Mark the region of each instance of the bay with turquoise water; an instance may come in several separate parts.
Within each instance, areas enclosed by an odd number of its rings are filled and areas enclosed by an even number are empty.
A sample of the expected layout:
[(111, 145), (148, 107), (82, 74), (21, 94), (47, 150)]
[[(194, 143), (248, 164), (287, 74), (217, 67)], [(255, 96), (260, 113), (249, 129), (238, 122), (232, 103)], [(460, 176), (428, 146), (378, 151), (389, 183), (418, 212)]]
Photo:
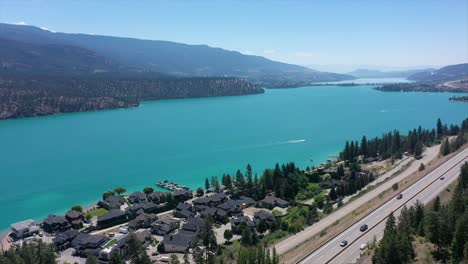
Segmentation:
[(293, 161), (302, 166), (317, 164), (336, 154), (348, 139), (359, 140), (363, 135), (376, 136), (393, 129), (398, 129), (405, 132), (420, 125), (425, 128), (433, 128), (438, 117), (447, 123), (459, 123), (468, 116), (468, 104), (449, 101), (450, 93), (386, 93), (374, 90), (372, 86), (341, 87), (337, 85), (288, 89), (267, 90), (265, 94), (231, 97), (155, 101), (145, 102), (138, 108), (72, 114), (0, 121), (0, 176), (1, 184), (0, 207), (0, 230), (6, 229), (11, 223), (29, 218), (40, 219), (50, 213), (63, 213), (74, 204), (87, 205), (99, 200), (103, 191), (121, 186), (133, 191), (166, 179), (195, 188), (203, 185), (205, 177), (218, 176), (225, 172), (233, 173), (239, 168), (244, 170), (247, 163), (252, 164), (254, 170), (260, 172), (267, 167), (273, 167), (275, 163)]

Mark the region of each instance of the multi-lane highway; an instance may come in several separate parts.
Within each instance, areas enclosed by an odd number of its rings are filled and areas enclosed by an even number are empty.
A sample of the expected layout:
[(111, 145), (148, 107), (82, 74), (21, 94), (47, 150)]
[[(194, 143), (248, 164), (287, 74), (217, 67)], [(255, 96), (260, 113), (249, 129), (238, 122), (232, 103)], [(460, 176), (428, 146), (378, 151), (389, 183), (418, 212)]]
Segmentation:
[[(381, 239), (385, 225), (386, 219), (391, 212), (394, 212), (395, 218), (399, 216), (401, 208), (405, 205), (408, 207), (414, 204), (418, 200), (424, 203), (428, 203), (437, 196), (440, 192), (445, 191), (448, 186), (457, 179), (460, 172), (460, 168), (463, 163), (468, 160), (468, 148), (467, 148), (412, 185), (402, 192), (403, 197), (399, 199), (394, 198), (376, 209), (368, 215), (312, 253), (303, 259), (300, 263), (312, 263), (316, 264), (323, 263), (352, 263), (359, 257), (362, 251), (360, 247), (362, 244), (371, 242), (374, 238)], [(360, 227), (364, 224), (368, 224), (368, 230), (364, 232), (360, 232)], [(348, 241), (348, 245), (344, 247), (340, 247), (340, 242), (344, 240)]]

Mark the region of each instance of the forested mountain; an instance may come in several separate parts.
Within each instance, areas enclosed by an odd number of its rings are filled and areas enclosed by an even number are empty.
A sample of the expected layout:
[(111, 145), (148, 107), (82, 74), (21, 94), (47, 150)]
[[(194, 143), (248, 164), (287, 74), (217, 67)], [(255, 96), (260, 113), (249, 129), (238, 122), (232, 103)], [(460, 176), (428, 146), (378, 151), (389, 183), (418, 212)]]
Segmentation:
[(124, 68), (104, 57), (96, 55), (94, 52), (78, 47), (68, 45), (54, 44), (50, 44), (40, 45), (15, 41), (7, 39), (0, 39), (0, 74), (29, 75), (47, 75), (51, 76), (58, 75), (73, 75), (92, 74), (98, 72), (118, 71)]
[(358, 78), (406, 78), (414, 74), (422, 72), (432, 71), (435, 69), (418, 69), (414, 70), (396, 71), (384, 71), (376, 70), (362, 69), (358, 69), (348, 73), (348, 75), (351, 75)]
[(446, 81), (457, 80), (461, 79), (468, 78), (468, 63), (463, 63), (465, 64), (460, 64), (447, 66), (435, 71), (427, 71), (414, 74), (408, 77), (409, 80), (424, 82), (441, 82)]
[(353, 79), (353, 76), (314, 71), (305, 67), (272, 61), (263, 57), (257, 56), (245, 55), (238, 52), (215, 48), (204, 45), (190, 45), (166, 41), (146, 40), (105, 36), (77, 34), (56, 33), (31, 26), (25, 26), (6, 24), (0, 24), (0, 38), (42, 45), (50, 44), (75, 46), (87, 49), (127, 67), (140, 69), (144, 71), (159, 72), (167, 74), (182, 76), (231, 76), (243, 78), (267, 86), (279, 86), (294, 83), (298, 84), (325, 81), (335, 81)]
[(245, 81), (233, 78), (176, 78), (172, 77), (166, 78), (140, 78), (118, 77), (108, 78), (104, 76), (84, 78), (80, 76), (79, 78), (72, 78), (52, 77), (28, 79), (20, 79), (13, 77), (0, 77), (0, 119), (28, 117), (73, 112), (89, 111), (137, 106), (143, 100), (222, 96), (262, 93), (263, 89), (257, 87)]

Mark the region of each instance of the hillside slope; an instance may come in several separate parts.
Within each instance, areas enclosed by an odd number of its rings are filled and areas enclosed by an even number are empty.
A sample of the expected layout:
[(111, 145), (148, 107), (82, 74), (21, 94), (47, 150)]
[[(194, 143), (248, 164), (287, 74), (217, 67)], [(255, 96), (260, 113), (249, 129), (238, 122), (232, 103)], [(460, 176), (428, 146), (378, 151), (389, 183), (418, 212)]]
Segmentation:
[(468, 63), (463, 63), (465, 64), (460, 64), (447, 66), (435, 71), (427, 71), (419, 73), (414, 74), (408, 77), (409, 80), (424, 82), (439, 82), (455, 80), (463, 79), (468, 78)]
[(204, 45), (190, 45), (166, 41), (146, 40), (105, 36), (78, 34), (56, 33), (31, 26), (25, 26), (6, 24), (0, 24), (0, 38), (9, 39), (26, 43), (45, 44), (71, 45), (87, 49), (127, 67), (139, 68), (145, 71), (151, 71), (180, 76), (232, 76), (244, 78), (257, 83), (268, 86), (277, 86), (282, 84), (345, 80), (354, 78), (353, 76), (315, 71), (305, 67), (272, 61), (263, 57), (257, 56), (245, 55), (238, 52), (215, 48)]

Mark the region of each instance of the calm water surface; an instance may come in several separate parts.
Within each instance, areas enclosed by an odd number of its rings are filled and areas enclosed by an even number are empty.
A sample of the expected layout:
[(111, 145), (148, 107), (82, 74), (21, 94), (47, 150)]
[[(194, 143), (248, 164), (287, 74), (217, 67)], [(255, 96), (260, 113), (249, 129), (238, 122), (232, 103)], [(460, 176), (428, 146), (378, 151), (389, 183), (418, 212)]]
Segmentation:
[(238, 167), (244, 170), (247, 163), (251, 163), (257, 172), (278, 162), (294, 161), (302, 166), (316, 164), (337, 153), (347, 139), (360, 139), (363, 134), (375, 136), (392, 129), (408, 130), (418, 125), (432, 129), (438, 116), (448, 123), (458, 123), (468, 116), (468, 104), (448, 101), (451, 93), (385, 93), (373, 90), (371, 86), (347, 87), (326, 86), (291, 89), (269, 90), (264, 94), (248, 96), (144, 102), (139, 108), (0, 121), (0, 177), (1, 181), (0, 210), (0, 230), (7, 228), (10, 223), (29, 218), (39, 219), (50, 213), (62, 213), (74, 204), (87, 205), (99, 199), (103, 191), (121, 185), (130, 190), (136, 190), (146, 186), (154, 186), (155, 182), (167, 179), (195, 188), (203, 185), (204, 178), (228, 172), (233, 174)]

